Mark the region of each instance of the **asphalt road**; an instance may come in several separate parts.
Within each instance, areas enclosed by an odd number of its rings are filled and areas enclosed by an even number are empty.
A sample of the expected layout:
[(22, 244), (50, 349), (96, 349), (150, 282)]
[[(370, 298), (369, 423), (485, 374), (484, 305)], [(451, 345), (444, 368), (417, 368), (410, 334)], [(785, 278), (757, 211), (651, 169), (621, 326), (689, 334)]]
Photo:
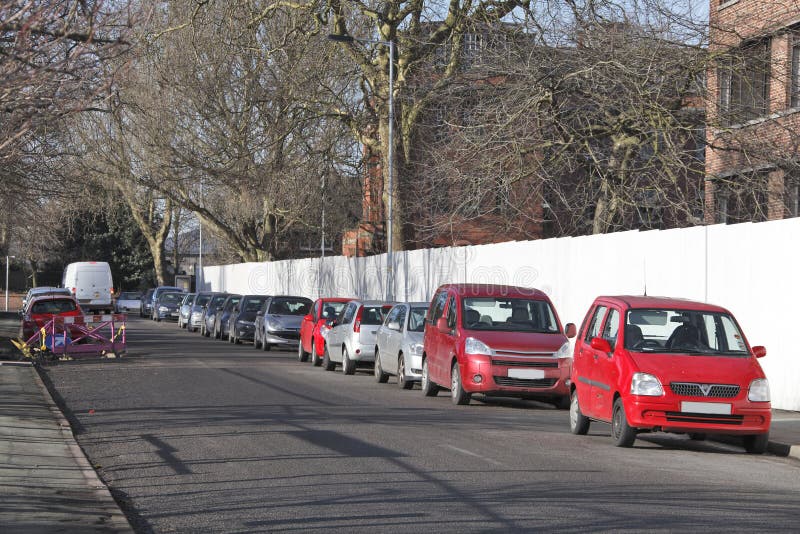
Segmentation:
[(445, 392), (436, 398), (424, 398), (419, 390), (401, 391), (393, 381), (379, 385), (366, 369), (351, 377), (298, 363), (295, 352), (265, 352), (208, 339), (178, 329), (174, 323), (156, 323), (136, 318), (129, 320), (129, 356), (116, 360), (90, 360), (57, 364), (46, 369), (47, 382), (71, 422), (78, 441), (139, 532), (364, 532), (669, 531), (686, 530), (710, 532), (797, 530), (800, 517), (800, 463), (793, 459), (746, 455), (740, 447), (663, 434), (643, 436), (632, 450), (612, 447), (608, 425), (593, 424), (589, 436), (572, 436), (568, 430), (568, 412), (535, 402), (474, 401), (468, 406), (453, 406)]

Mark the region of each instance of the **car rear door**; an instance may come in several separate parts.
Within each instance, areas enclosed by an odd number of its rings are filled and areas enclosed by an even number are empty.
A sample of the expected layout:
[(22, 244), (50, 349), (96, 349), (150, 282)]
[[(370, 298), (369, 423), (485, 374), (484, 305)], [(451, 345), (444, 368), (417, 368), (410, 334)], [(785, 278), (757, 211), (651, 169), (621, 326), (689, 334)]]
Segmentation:
[(610, 421), (613, 407), (613, 399), (618, 381), (618, 369), (614, 354), (620, 326), (620, 312), (617, 308), (612, 306), (607, 313), (600, 336), (608, 342), (612, 351), (607, 353), (600, 351), (595, 351), (594, 358), (593, 396), (594, 396), (597, 416)]
[(443, 315), (447, 300), (448, 295), (447, 291), (443, 290), (434, 295), (429, 313), (429, 317), (425, 327), (424, 342), (424, 347), (425, 357), (428, 368), (429, 377), (434, 383), (439, 383), (437, 378), (434, 378), (434, 370), (439, 364), (442, 341), (443, 334), (439, 331), (436, 325), (437, 321)]

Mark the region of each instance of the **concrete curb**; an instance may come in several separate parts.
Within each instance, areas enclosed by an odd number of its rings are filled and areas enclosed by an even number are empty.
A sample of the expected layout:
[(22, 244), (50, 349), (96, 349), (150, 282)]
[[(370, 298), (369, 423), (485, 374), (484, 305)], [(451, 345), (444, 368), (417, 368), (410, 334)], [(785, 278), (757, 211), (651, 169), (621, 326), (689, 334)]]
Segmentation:
[[(105, 503), (110, 510), (114, 510), (110, 516), (108, 526), (116, 532), (134, 533), (133, 529), (127, 518), (111, 494), (108, 488), (99, 477), (74, 437), (70, 424), (55, 402), (36, 369), (34, 375), (35, 380), (42, 393), (50, 411), (58, 422), (64, 440), (79, 467), (88, 487), (92, 489), (97, 501)], [(10, 363), (19, 364), (16, 362), (3, 362), (6, 366)], [(20, 362), (24, 364), (31, 365), (30, 362)]]

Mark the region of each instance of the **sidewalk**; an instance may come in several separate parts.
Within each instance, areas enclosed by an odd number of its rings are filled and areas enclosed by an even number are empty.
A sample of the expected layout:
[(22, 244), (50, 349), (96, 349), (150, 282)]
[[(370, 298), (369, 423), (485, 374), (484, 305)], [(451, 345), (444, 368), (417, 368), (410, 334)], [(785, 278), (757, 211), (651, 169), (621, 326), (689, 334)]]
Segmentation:
[[(0, 530), (13, 533), (76, 532), (130, 533), (134, 531), (107, 488), (98, 477), (74, 438), (68, 423), (54, 402), (33, 366), (20, 362), (0, 361)], [(800, 459), (800, 413), (774, 409), (769, 448), (769, 453)], [(738, 444), (736, 440), (723, 438), (718, 441)]]
[(0, 362), (0, 530), (13, 533), (72, 532), (133, 533), (131, 526), (106, 487), (98, 477), (75, 440), (68, 423), (52, 399), (33, 366), (15, 362)]

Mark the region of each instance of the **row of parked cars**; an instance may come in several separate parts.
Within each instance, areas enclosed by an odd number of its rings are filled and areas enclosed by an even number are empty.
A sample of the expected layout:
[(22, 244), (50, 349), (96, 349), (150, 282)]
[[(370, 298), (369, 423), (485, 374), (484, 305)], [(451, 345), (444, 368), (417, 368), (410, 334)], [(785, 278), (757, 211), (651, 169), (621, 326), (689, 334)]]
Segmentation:
[(468, 404), (473, 394), (543, 400), (569, 410), (569, 427), (574, 434), (586, 434), (593, 421), (610, 423), (614, 444), (629, 448), (639, 433), (663, 431), (686, 434), (693, 440), (703, 439), (709, 434), (741, 435), (746, 451), (759, 454), (766, 449), (771, 416), (769, 385), (757, 359), (767, 354), (763, 346), (751, 347), (731, 312), (719, 306), (679, 299), (635, 296), (597, 297), (580, 325), (563, 324), (547, 294), (534, 289), (505, 286), (453, 284), (440, 287), (429, 302), (400, 303), (346, 298), (321, 298), (314, 301), (298, 296), (234, 295), (222, 293), (183, 294), (178, 307), (168, 315), (184, 328), (233, 343), (250, 342), (254, 348), (266, 350), (274, 346), (296, 349), (299, 361), (352, 375), (359, 366), (371, 366), (376, 380), (384, 384), (394, 375), (400, 388), (412, 390), (417, 382), (424, 396), (434, 396), (447, 389), (454, 404)]

